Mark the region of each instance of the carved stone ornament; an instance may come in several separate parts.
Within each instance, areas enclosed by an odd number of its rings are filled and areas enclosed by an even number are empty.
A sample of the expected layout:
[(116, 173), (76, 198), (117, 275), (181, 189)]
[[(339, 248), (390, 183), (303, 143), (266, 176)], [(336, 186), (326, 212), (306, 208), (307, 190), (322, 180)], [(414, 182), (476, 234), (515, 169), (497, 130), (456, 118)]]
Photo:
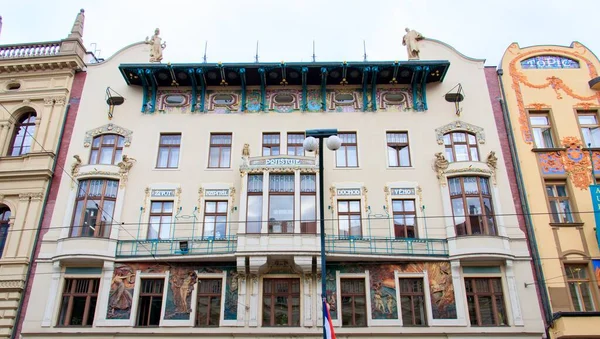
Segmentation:
[(336, 195), (336, 190), (335, 186), (331, 185), (329, 189), (330, 193), (330, 205), (332, 209), (335, 209), (334, 204), (334, 199)]
[(436, 154), (435, 152), (435, 157), (433, 165), (433, 168), (437, 175), (438, 180), (439, 180), (441, 185), (445, 185), (446, 183), (445, 172), (448, 168), (449, 167), (449, 163), (447, 159), (445, 157), (442, 152), (437, 152)]
[(362, 187), (362, 195), (364, 198), (364, 205), (365, 213), (368, 213), (369, 211), (369, 207), (367, 197), (368, 191), (367, 187), (363, 186)]
[(494, 184), (496, 184), (496, 179), (497, 165), (498, 159), (495, 155), (495, 151), (490, 151), (489, 156), (488, 154), (486, 162), (493, 174), (492, 176)]
[(236, 191), (235, 187), (231, 186), (229, 192), (230, 192), (231, 202), (231, 210), (232, 214), (235, 209), (235, 195)]
[(250, 148), (248, 143), (245, 143), (242, 151), (242, 156), (245, 157), (249, 157), (250, 155)]
[(34, 192), (32, 193), (25, 193), (19, 194), (19, 200), (23, 201), (32, 200), (41, 200), (43, 197), (43, 192)]
[(53, 97), (55, 105), (65, 105), (66, 98), (63, 96)]
[(405, 28), (406, 34), (403, 36), (402, 45), (407, 47), (408, 60), (419, 60), (420, 56), (419, 57), (420, 50), (418, 45), (418, 41), (423, 40), (424, 36), (420, 33), (416, 31), (409, 28)]
[(124, 154), (122, 157), (122, 161), (117, 164), (119, 168), (120, 184), (121, 187), (124, 187), (126, 184), (128, 179), (128, 175), (130, 170), (133, 166), (133, 165), (136, 161), (136, 159), (129, 157), (128, 156)]
[(54, 103), (54, 99), (51, 97), (46, 97), (42, 100), (44, 100), (44, 106), (52, 106)]
[(444, 135), (450, 132), (457, 131), (465, 131), (474, 133), (479, 143), (484, 144), (485, 142), (485, 138), (484, 129), (480, 127), (464, 122), (460, 121), (455, 121), (435, 129), (437, 143), (440, 145), (444, 145)]
[(116, 134), (124, 137), (124, 146), (127, 147), (131, 146), (132, 131), (116, 125), (112, 123), (105, 125), (92, 130), (85, 132), (84, 147), (90, 147), (94, 137), (104, 134)]

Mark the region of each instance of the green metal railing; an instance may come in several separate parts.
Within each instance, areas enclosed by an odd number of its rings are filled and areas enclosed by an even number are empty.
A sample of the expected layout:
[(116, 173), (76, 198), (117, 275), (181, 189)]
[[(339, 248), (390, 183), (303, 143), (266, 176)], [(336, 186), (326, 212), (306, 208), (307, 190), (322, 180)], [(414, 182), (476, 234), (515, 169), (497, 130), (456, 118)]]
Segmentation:
[(439, 256), (441, 257), (448, 256), (448, 248), (446, 239), (427, 239), (405, 238), (349, 236), (326, 236), (326, 251), (330, 253), (349, 254), (397, 255), (426, 256)]
[(237, 236), (227, 236), (220, 238), (207, 237), (199, 238), (183, 238), (167, 239), (163, 240), (159, 239), (129, 240), (122, 240), (118, 241), (116, 251), (116, 257), (120, 258), (127, 257), (161, 256), (184, 255), (221, 254), (235, 253), (237, 246)]

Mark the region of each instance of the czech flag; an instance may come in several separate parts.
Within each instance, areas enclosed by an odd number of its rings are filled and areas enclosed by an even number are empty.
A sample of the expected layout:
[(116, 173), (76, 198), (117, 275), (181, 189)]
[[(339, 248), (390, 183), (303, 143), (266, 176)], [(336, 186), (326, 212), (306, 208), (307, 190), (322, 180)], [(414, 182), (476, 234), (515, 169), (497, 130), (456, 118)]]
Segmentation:
[(326, 339), (336, 339), (336, 337), (333, 326), (330, 314), (329, 305), (326, 301), (325, 297), (324, 299), (323, 297), (323, 308), (324, 330)]

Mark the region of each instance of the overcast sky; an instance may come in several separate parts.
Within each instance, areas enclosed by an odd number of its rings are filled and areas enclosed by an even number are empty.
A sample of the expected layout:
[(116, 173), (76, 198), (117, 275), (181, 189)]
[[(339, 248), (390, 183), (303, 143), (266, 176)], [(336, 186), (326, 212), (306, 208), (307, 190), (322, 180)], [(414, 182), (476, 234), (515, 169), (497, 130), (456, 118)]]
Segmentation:
[(315, 40), (317, 61), (362, 60), (365, 39), (368, 60), (407, 60), (406, 51), (401, 42), (405, 26), (415, 29), (425, 36), (446, 42), (468, 56), (487, 60), (487, 65), (497, 65), (508, 45), (516, 40), (521, 47), (542, 44), (569, 45), (575, 39), (600, 55), (600, 41), (597, 16), (600, 11), (600, 0), (580, 0), (568, 2), (555, 0), (499, 0), (495, 1), (471, 0), (367, 0), (363, 1), (269, 0), (203, 0), (189, 1), (167, 0), (160, 1), (118, 0), (54, 0), (0, 0), (0, 14), (3, 18), (0, 44), (58, 40), (66, 37), (80, 8), (85, 8), (84, 44), (89, 50), (93, 42), (101, 57), (107, 58), (123, 47), (152, 35), (156, 27), (161, 28), (161, 36), (167, 43), (163, 62), (202, 62), (205, 41), (208, 41), (207, 62), (253, 62), (255, 53), (256, 41), (260, 40), (259, 61), (310, 61), (312, 53), (312, 41)]

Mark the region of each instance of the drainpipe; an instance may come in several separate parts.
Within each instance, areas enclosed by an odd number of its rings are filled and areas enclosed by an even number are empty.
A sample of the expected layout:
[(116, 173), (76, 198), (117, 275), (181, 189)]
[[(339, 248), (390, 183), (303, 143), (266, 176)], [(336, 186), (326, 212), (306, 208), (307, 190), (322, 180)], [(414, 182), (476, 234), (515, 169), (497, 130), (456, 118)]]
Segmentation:
[(63, 134), (69, 110), (71, 106), (69, 102), (66, 106), (55, 154), (52, 166), (52, 173), (50, 178), (49, 178), (47, 187), (43, 202), (42, 209), (32, 249), (30, 256), (29, 263), (24, 283), (23, 292), (20, 299), (11, 336), (11, 339), (16, 339), (16, 331), (18, 327), (21, 316), (21, 313), (29, 280), (33, 269), (34, 258), (37, 246), (38, 246), (42, 225), (51, 188), (54, 176), (59, 153), (63, 138)]
[(502, 80), (503, 70), (498, 68), (497, 72), (502, 96), (500, 100), (510, 148), (512, 155), (511, 159), (516, 172), (516, 180), (520, 197), (522, 204), (522, 210), (528, 235), (527, 238), (530, 251), (534, 264), (534, 270), (544, 312), (546, 337), (550, 339), (549, 332), (549, 327), (553, 324), (551, 309), (543, 272), (537, 243), (525, 188), (523, 181), (522, 173), (519, 158), (516, 147), (512, 126), (509, 115), (509, 111), (506, 102), (506, 96)]

